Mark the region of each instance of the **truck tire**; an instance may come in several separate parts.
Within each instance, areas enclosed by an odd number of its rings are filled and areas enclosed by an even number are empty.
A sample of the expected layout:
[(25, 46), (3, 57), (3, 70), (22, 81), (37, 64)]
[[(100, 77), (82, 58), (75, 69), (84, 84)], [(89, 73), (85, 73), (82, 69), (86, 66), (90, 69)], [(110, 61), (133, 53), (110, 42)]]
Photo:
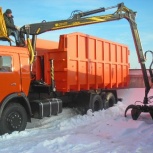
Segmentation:
[(104, 109), (108, 109), (110, 107), (114, 106), (115, 103), (116, 105), (116, 100), (114, 94), (110, 92), (108, 93), (106, 93), (104, 104)]
[(1, 117), (0, 124), (0, 134), (11, 133), (14, 131), (21, 131), (25, 130), (27, 123), (27, 114), (25, 109), (21, 104), (15, 103), (11, 103), (13, 104), (9, 104), (4, 110)]
[(100, 95), (103, 101), (105, 101), (106, 97), (106, 92), (102, 92), (101, 94), (100, 92)]
[(90, 103), (89, 108), (92, 109), (93, 112), (96, 111), (102, 110), (103, 108), (103, 101), (101, 97), (99, 96), (101, 95), (94, 95), (91, 100)]

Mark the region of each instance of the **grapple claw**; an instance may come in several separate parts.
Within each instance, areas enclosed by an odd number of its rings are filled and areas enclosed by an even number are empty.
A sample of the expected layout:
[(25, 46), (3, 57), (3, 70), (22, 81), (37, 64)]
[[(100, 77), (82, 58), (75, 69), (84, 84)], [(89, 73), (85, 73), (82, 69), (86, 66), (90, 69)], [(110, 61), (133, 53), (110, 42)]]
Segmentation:
[(131, 115), (133, 120), (137, 120), (141, 113), (142, 112), (146, 113), (150, 113), (150, 114), (153, 120), (153, 107), (151, 104), (150, 106), (144, 105), (130, 105), (126, 108), (125, 112), (125, 116), (126, 118), (126, 114), (129, 109), (133, 109), (131, 111)]
[(126, 108), (125, 113), (125, 115), (123, 116), (127, 117), (126, 114), (129, 109), (135, 108), (135, 105), (131, 104), (133, 105), (130, 105)]

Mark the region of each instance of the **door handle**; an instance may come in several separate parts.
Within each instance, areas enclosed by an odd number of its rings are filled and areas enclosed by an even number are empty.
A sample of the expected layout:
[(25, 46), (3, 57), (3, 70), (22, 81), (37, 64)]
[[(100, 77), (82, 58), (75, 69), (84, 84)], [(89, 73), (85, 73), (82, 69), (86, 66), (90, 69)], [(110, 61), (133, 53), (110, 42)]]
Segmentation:
[(11, 83), (11, 86), (16, 86), (16, 83)]

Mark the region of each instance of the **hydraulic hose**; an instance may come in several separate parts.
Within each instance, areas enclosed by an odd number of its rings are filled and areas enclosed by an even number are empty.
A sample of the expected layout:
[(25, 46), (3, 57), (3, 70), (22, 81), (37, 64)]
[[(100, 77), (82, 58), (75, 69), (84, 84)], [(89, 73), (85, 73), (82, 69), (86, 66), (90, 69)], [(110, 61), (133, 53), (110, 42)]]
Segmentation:
[(31, 65), (34, 61), (34, 55), (35, 57), (34, 52), (30, 39), (31, 38), (27, 38), (27, 45), (30, 55), (30, 63)]

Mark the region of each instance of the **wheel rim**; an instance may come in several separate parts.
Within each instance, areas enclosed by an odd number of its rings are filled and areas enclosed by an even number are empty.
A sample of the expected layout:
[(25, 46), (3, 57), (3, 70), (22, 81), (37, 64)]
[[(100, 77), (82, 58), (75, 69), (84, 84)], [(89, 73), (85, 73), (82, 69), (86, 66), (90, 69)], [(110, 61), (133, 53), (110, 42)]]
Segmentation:
[(12, 131), (13, 130), (14, 131), (20, 129), (20, 128), (22, 124), (22, 117), (20, 113), (16, 112), (13, 112), (8, 115), (7, 120), (8, 128)]

